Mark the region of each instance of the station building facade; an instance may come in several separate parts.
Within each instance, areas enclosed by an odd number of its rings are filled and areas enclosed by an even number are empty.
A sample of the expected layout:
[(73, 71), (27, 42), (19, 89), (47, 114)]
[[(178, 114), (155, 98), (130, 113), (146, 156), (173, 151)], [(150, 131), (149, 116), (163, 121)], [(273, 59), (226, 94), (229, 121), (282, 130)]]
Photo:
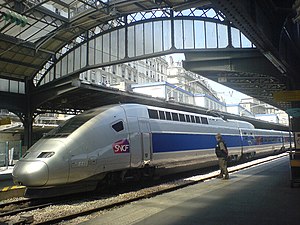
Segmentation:
[(131, 84), (141, 84), (146, 83), (166, 81), (167, 75), (168, 64), (164, 57), (158, 57), (154, 58), (131, 62), (122, 64), (114, 65), (86, 71), (80, 74), (80, 80), (91, 83), (101, 85), (116, 87), (125, 87), (124, 91), (129, 88)]
[(165, 56), (137, 61), (90, 70), (80, 74), (80, 80), (94, 84), (113, 87), (125, 91), (133, 91), (139, 93), (145, 94), (164, 99), (168, 101), (173, 101), (187, 104), (191, 104), (207, 108), (210, 110), (226, 111), (225, 103), (221, 101), (217, 96), (217, 93), (209, 86), (204, 78), (197, 74), (187, 71), (182, 67), (181, 62), (174, 62), (172, 56), (169, 56), (168, 62)]

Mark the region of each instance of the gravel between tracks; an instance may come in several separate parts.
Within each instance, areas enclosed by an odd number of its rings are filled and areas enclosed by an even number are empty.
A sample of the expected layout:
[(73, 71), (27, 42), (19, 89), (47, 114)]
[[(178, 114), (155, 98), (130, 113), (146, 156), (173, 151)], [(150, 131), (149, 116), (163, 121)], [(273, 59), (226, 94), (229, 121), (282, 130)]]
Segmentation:
[[(42, 223), (53, 218), (60, 217), (70, 214), (78, 213), (88, 209), (104, 206), (138, 197), (157, 192), (163, 190), (171, 188), (186, 182), (187, 181), (179, 180), (181, 181), (172, 182), (152, 187), (146, 188), (136, 191), (120, 194), (116, 196), (109, 197), (105, 197), (101, 199), (95, 200), (91, 200), (83, 199), (79, 201), (78, 200), (74, 202), (71, 201), (66, 204), (60, 204), (54, 205), (41, 209), (34, 210), (29, 212), (21, 213), (16, 216), (8, 216), (1, 219), (8, 221), (12, 223), (19, 220), (22, 215), (33, 215), (34, 221), (32, 224)], [(80, 217), (76, 219), (66, 222), (59, 224), (77, 224), (81, 222), (86, 221), (104, 212), (99, 212), (88, 216)]]

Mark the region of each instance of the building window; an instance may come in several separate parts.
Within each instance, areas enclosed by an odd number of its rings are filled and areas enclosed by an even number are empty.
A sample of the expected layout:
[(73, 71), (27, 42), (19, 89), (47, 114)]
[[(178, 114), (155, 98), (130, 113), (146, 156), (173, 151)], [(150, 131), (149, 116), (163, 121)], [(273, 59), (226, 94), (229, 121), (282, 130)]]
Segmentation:
[(132, 80), (132, 74), (130, 70), (128, 70), (128, 80)]
[(95, 76), (96, 73), (93, 69), (91, 72), (91, 82), (95, 83), (93, 82), (95, 82), (95, 78), (96, 74)]
[(84, 77), (84, 80), (87, 81), (88, 79), (88, 77), (87, 72), (85, 72), (83, 73)]
[(125, 67), (122, 67), (122, 77), (125, 78)]
[(179, 102), (183, 102), (183, 94), (181, 93), (179, 93)]
[(112, 73), (115, 74), (116, 74), (116, 65), (113, 65), (112, 68)]
[(102, 75), (102, 84), (105, 84), (106, 82), (106, 76)]

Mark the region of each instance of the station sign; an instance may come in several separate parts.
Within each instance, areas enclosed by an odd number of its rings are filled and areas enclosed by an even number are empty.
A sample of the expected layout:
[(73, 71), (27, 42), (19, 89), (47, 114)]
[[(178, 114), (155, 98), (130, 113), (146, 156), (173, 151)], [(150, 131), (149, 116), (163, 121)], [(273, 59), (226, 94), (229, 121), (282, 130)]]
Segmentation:
[(293, 90), (289, 91), (281, 91), (273, 93), (273, 97), (276, 102), (285, 102), (300, 101), (300, 90)]

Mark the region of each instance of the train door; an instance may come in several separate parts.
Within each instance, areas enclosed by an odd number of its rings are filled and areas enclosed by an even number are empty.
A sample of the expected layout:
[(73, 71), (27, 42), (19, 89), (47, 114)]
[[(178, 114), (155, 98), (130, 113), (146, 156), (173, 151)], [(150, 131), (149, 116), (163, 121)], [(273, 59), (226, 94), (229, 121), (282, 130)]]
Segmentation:
[(245, 129), (242, 128), (240, 131), (241, 131), (242, 142), (243, 150), (243, 156), (247, 158), (253, 157), (256, 154), (254, 146), (256, 143), (254, 132), (253, 130)]
[(243, 136), (242, 130), (239, 128), (240, 140), (241, 150), (240, 154), (243, 155), (244, 149)]
[(147, 164), (150, 162), (151, 158), (151, 140), (150, 125), (148, 120), (140, 119), (138, 120), (141, 136), (141, 144), (142, 156), (142, 160), (143, 164)]

